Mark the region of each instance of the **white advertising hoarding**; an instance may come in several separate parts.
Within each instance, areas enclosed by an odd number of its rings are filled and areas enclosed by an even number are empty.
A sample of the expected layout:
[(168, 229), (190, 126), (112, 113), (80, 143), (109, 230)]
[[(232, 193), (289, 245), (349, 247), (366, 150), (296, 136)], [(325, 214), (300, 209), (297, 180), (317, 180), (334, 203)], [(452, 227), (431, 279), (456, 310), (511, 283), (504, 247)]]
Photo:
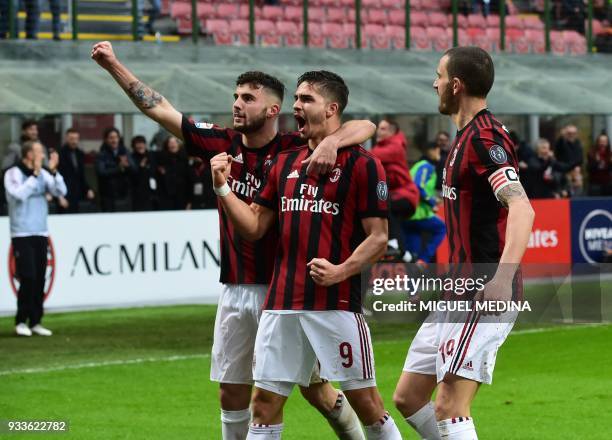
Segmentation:
[[(45, 290), (47, 294), (45, 309), (94, 308), (196, 302), (215, 303), (222, 287), (218, 281), (220, 259), (218, 217), (215, 210), (134, 213), (55, 215), (49, 217), (50, 249)], [(14, 265), (10, 253), (10, 237), (8, 217), (0, 217), (0, 313), (5, 315), (16, 312), (15, 290), (18, 286), (18, 280), (14, 275)]]

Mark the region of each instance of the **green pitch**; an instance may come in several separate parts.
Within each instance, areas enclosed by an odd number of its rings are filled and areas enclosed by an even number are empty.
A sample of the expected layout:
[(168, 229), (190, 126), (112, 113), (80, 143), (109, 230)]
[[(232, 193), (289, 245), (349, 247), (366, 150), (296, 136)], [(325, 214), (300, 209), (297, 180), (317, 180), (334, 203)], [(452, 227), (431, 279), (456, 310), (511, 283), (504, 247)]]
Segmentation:
[[(50, 338), (19, 338), (12, 336), (13, 318), (0, 318), (0, 420), (69, 420), (70, 432), (52, 438), (93, 439), (220, 439), (217, 386), (208, 380), (215, 308), (211, 306), (181, 306), (47, 315), (45, 322), (56, 334)], [(611, 439), (612, 435), (609, 413), (612, 406), (612, 325), (597, 326), (575, 326), (520, 330), (511, 335), (500, 351), (493, 386), (483, 386), (472, 411), (481, 439)], [(386, 404), (407, 440), (417, 438), (393, 407), (391, 397), (415, 328), (397, 324), (372, 324), (378, 384)], [(285, 413), (285, 439), (332, 439), (331, 432), (322, 418), (306, 404), (296, 389), (289, 400)], [(0, 438), (36, 439), (45, 438), (51, 434), (0, 434)]]

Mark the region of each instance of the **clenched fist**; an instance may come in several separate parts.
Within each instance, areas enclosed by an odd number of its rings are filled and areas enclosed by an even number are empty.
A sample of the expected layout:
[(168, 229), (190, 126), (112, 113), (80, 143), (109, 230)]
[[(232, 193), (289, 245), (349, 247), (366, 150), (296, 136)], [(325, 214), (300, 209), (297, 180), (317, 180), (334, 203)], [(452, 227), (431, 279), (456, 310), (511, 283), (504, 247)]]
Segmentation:
[(212, 176), (213, 184), (214, 188), (219, 188), (223, 186), (226, 182), (231, 170), (232, 156), (225, 153), (220, 153), (215, 156), (210, 160)]
[(111, 43), (107, 41), (103, 41), (97, 43), (93, 46), (91, 54), (91, 58), (95, 60), (100, 66), (107, 70), (111, 68), (113, 64), (117, 62), (117, 59), (114, 53)]

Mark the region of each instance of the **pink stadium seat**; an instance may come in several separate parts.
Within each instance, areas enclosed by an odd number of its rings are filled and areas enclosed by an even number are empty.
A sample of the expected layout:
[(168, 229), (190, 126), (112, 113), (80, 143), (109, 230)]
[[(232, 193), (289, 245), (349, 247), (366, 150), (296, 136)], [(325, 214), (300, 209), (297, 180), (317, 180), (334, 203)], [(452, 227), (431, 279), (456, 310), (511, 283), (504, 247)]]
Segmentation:
[[(458, 45), (461, 46), (469, 46), (473, 44), (471, 37), (470, 37), (465, 29), (458, 28)], [(452, 27), (448, 27), (446, 30), (448, 38), (452, 45), (453, 39), (453, 32)]]
[(500, 24), (500, 19), (498, 15), (497, 15), (489, 14), (486, 19), (486, 23), (488, 27), (495, 27), (499, 28)]
[(354, 8), (355, 2), (354, 4), (354, 0), (340, 0), (340, 6), (346, 7), (349, 8)]
[(330, 7), (334, 7), (338, 6), (339, 2), (338, 0), (321, 0), (321, 5), (323, 6)]
[[(423, 9), (422, 4), (422, 2), (428, 1), (426, 0), (410, 0), (410, 4), (412, 12), (413, 11), (418, 11)], [(401, 3), (401, 7), (404, 8), (405, 8), (405, 1), (408, 1), (406, 0), (402, 0)]]
[[(313, 0), (309, 1), (309, 7), (319, 7), (323, 6), (323, 0)], [(300, 4), (304, 2), (301, 2), (297, 4)]]
[(506, 30), (506, 35), (507, 39), (511, 40), (515, 40), (524, 36), (525, 34), (523, 30), (514, 28), (510, 28)]
[(223, 19), (209, 19), (204, 22), (202, 29), (209, 33), (214, 33), (223, 30), (229, 31), (229, 24), (227, 20)]
[[(499, 28), (487, 28), (486, 33), (486, 38), (488, 39), (490, 46), (491, 49), (495, 51), (500, 51), (500, 32)], [(506, 41), (506, 48), (508, 48), (508, 41)]]
[(430, 51), (432, 46), (430, 41), (424, 28), (420, 27), (410, 27), (411, 39), (411, 45), (415, 50), (420, 51)]
[[(356, 14), (355, 9), (348, 9), (348, 19), (349, 21), (354, 23), (356, 20)], [(367, 12), (364, 8), (361, 11), (361, 22), (366, 24), (367, 20)]]
[[(239, 7), (239, 18), (244, 19), (249, 19), (250, 12), (248, 4), (240, 4)], [(256, 19), (261, 17), (261, 12), (262, 12), (261, 8), (255, 6), (254, 11)]]
[(364, 33), (369, 42), (370, 47), (373, 49), (388, 49), (390, 46), (390, 40), (384, 29), (383, 25), (373, 24), (369, 24), (364, 26)]
[(485, 36), (487, 31), (483, 28), (477, 27), (470, 27), (467, 29), (467, 33), (471, 39), (472, 38), (475, 42), (475, 38), (481, 36)]
[(397, 9), (403, 6), (403, 5), (399, 4), (401, 3), (397, 0), (383, 0), (381, 1), (381, 5), (383, 8), (390, 9)]
[(192, 23), (191, 18), (181, 17), (180, 17), (176, 19), (177, 29), (178, 33), (181, 35), (190, 35), (192, 32)]
[(430, 41), (434, 51), (438, 51), (439, 52), (444, 51), (450, 48), (452, 42), (449, 38), (446, 32), (445, 28), (439, 27), (428, 27), (426, 30), (427, 36)]
[(369, 8), (380, 8), (381, 4), (381, 1), (379, 0), (362, 0), (362, 7)]
[(210, 3), (206, 3), (198, 2), (197, 5), (197, 14), (198, 18), (202, 19), (215, 18), (216, 16), (216, 10), (214, 5)]
[(348, 16), (347, 12), (345, 8), (331, 8), (331, 7), (327, 9), (327, 21), (337, 23), (343, 23), (348, 20)]
[[(320, 48), (324, 48), (326, 45), (326, 39), (322, 33), (321, 24), (316, 22), (309, 22), (308, 27), (308, 39), (309, 47)], [(300, 26), (300, 31), (303, 32), (302, 26)]]
[(509, 42), (511, 44), (506, 43), (507, 47), (511, 47), (511, 48), (514, 53), (523, 54), (529, 53), (530, 49), (530, 45), (529, 42), (525, 36)]
[(262, 18), (266, 20), (277, 21), (281, 20), (284, 15), (283, 7), (266, 5), (262, 10)]
[(538, 30), (529, 29), (525, 31), (525, 36), (531, 47), (532, 52), (540, 54), (545, 53), (545, 40), (544, 31)]
[(320, 23), (324, 21), (325, 21), (325, 16), (324, 9), (322, 8), (309, 8), (308, 11), (308, 21), (311, 22), (315, 22)]
[(294, 47), (298, 47), (303, 45), (303, 37), (296, 23), (291, 21), (279, 21), (277, 24), (277, 29), (279, 33), (283, 38), (285, 46)]
[(505, 20), (505, 24), (507, 29), (513, 28), (518, 29), (524, 29), (524, 24), (522, 18), (517, 16), (513, 16), (509, 15), (511, 16), (507, 16)]
[(345, 34), (342, 24), (336, 23), (327, 22), (322, 24), (322, 33), (327, 39), (328, 44), (330, 48), (339, 49), (347, 49), (350, 45), (349, 36)]
[[(461, 28), (466, 29), (469, 27), (468, 22), (468, 18), (462, 14), (458, 14), (457, 21), (458, 19), (458, 27)], [(449, 15), (449, 23), (452, 27), (452, 15)]]
[(586, 38), (582, 35), (574, 31), (564, 31), (563, 36), (569, 51), (573, 55), (582, 55), (587, 53), (587, 47)]
[(467, 17), (468, 23), (468, 27), (473, 28), (483, 28), (483, 29), (488, 26), (487, 25), (486, 20), (483, 15), (479, 14), (471, 14)]
[(164, 15), (168, 15), (170, 14), (171, 4), (172, 3), (171, 0), (162, 0), (161, 3), (161, 14)]
[(372, 24), (377, 24), (381, 25), (386, 24), (388, 20), (386, 11), (378, 9), (368, 9), (367, 16), (367, 21), (365, 22)]
[(385, 32), (390, 38), (392, 47), (396, 49), (405, 49), (405, 28), (402, 26), (390, 25), (385, 26)]
[(231, 34), (229, 33), (228, 28), (225, 29), (216, 31), (212, 33), (215, 45), (232, 45), (233, 43), (233, 39)]
[(405, 24), (405, 11), (400, 9), (400, 10), (393, 11), (389, 13), (389, 23), (395, 25), (404, 26)]
[(564, 55), (566, 52), (566, 43), (564, 39), (562, 31), (550, 31), (551, 51), (552, 53), (558, 55)]
[(239, 13), (239, 5), (232, 3), (222, 3), (217, 6), (216, 16), (219, 18), (228, 19), (238, 18)]
[(421, 7), (423, 10), (430, 11), (441, 11), (442, 9), (441, 1), (439, 0), (423, 0), (421, 3)]
[(446, 28), (448, 25), (448, 19), (446, 14), (439, 12), (431, 12), (428, 16), (428, 22), (429, 26), (434, 27), (441, 27)]
[(540, 18), (539, 16), (533, 15), (529, 15), (531, 16), (526, 16), (523, 18), (523, 22), (525, 29), (528, 29), (543, 30), (545, 26), (543, 22)]
[(243, 45), (249, 45), (249, 21), (242, 19), (238, 19), (230, 21), (230, 33), (233, 35), (235, 43)]
[(190, 20), (191, 14), (191, 5), (188, 3), (184, 3), (174, 2), (171, 6), (171, 17), (175, 19), (180, 18), (189, 18)]
[(427, 15), (423, 12), (414, 12), (410, 14), (411, 27), (413, 26), (425, 28), (428, 24), (428, 19)]
[[(354, 23), (346, 23), (343, 25), (344, 33), (349, 36), (352, 47), (356, 47), (356, 28)], [(365, 35), (365, 30), (363, 25), (361, 28), (361, 47), (367, 47), (367, 39)]]
[[(599, 20), (593, 19), (593, 35), (595, 36), (605, 32), (603, 24)], [(588, 29), (588, 22), (585, 26), (585, 29)]]
[(303, 17), (303, 10), (301, 7), (297, 6), (286, 6), (284, 9), (284, 19), (287, 21), (291, 21), (298, 22), (302, 21)]

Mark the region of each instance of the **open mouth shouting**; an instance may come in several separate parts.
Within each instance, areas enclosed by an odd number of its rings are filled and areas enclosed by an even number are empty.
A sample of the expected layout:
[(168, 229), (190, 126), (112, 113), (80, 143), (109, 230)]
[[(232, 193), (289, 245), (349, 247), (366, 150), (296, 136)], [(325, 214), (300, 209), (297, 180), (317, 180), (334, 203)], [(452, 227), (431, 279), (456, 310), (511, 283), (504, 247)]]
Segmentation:
[(299, 131), (297, 132), (304, 133), (307, 124), (306, 120), (302, 115), (298, 113), (294, 113), (294, 117), (296, 121), (298, 130)]

